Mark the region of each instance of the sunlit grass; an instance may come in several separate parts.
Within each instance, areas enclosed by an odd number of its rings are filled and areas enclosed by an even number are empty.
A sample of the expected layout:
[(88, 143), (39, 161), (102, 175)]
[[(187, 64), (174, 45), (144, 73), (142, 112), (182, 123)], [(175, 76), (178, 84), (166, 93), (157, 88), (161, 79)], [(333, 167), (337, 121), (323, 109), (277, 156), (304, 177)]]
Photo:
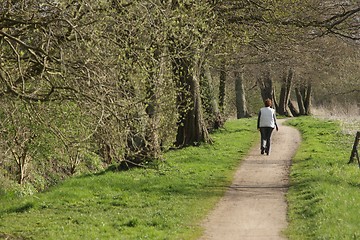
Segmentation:
[[(358, 225), (360, 204), (360, 170), (356, 164), (346, 164), (348, 163), (355, 135), (344, 134), (339, 121), (328, 121), (308, 117), (295, 119), (288, 123), (298, 128), (302, 132), (303, 141), (299, 150), (295, 157), (291, 171), (291, 186), (287, 196), (289, 205), (289, 215), (290, 225), (287, 231), (289, 239), (356, 239), (360, 237), (360, 229)], [(359, 130), (360, 126), (356, 125)]]
[(68, 180), (46, 192), (27, 197), (12, 197), (0, 196), (0, 238), (27, 239), (195, 239), (200, 236), (202, 231), (200, 223), (223, 194), (227, 186), (231, 181), (234, 172), (243, 156), (247, 153), (257, 136), (255, 119), (228, 122), (225, 128), (212, 135), (215, 143), (211, 145), (206, 145), (168, 152), (163, 156), (166, 160), (157, 170), (151, 169), (134, 169), (124, 172), (115, 172), (109, 171), (97, 174), (78, 177)]

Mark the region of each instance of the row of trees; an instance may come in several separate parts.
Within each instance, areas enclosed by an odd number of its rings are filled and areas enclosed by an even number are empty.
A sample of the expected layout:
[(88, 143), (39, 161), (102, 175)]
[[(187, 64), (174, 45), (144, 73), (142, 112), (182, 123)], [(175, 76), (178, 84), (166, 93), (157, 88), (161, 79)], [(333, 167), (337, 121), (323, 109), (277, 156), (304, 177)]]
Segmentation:
[[(228, 116), (246, 117), (251, 115), (261, 103), (260, 97), (274, 99), (279, 113), (285, 115), (309, 115), (314, 84), (320, 85), (332, 75), (351, 80), (359, 76), (353, 71), (347, 71), (349, 65), (353, 68), (359, 53), (356, 46), (359, 42), (359, 17), (360, 7), (356, 1), (281, 0), (277, 1), (235, 0), (231, 1), (219, 0), (154, 0), (150, 1), (102, 0), (5, 0), (0, 5), (0, 123), (0, 173), (4, 179), (14, 179), (21, 185), (27, 180), (38, 188), (42, 188), (65, 176), (84, 171), (95, 171), (114, 163), (125, 167), (129, 164), (143, 166), (161, 158), (161, 152), (171, 147), (181, 147), (211, 142), (209, 131), (221, 127)], [(297, 100), (297, 106), (291, 100), (294, 92)]]

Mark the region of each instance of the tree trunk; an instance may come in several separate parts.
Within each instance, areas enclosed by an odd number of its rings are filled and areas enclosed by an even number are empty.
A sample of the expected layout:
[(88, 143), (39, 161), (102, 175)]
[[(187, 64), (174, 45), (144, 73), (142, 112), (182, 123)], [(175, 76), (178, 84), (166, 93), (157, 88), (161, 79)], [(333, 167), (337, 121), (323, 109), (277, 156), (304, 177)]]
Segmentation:
[[(199, 45), (192, 43), (193, 39), (188, 39), (189, 42), (179, 41), (175, 39), (179, 36), (169, 36), (172, 43), (169, 50), (172, 58), (171, 62), (173, 74), (176, 83), (177, 91), (177, 102), (179, 119), (177, 123), (177, 132), (175, 146), (180, 147), (191, 145), (196, 145), (202, 142), (211, 142), (204, 119), (200, 88), (200, 74), (204, 57), (201, 55), (205, 53), (199, 51), (206, 51), (203, 43), (199, 49)], [(179, 0), (169, 1), (170, 9), (174, 10), (178, 9), (181, 4)]]
[(193, 77), (191, 78), (192, 82), (191, 86), (193, 86), (192, 89), (192, 93), (194, 104), (194, 108), (195, 118), (193, 123), (195, 126), (195, 135), (192, 141), (189, 142), (189, 144), (195, 144), (199, 142), (206, 142), (206, 143), (211, 141), (208, 132), (204, 119), (200, 87), (200, 74), (202, 67), (202, 62), (201, 60), (197, 60), (193, 69)]
[(285, 115), (286, 113), (286, 96), (285, 98), (286, 92), (286, 87), (287, 75), (284, 73), (282, 77), (282, 79), (280, 91), (279, 105), (277, 109), (277, 113), (281, 115)]
[(74, 175), (76, 173), (77, 169), (78, 166), (80, 162), (79, 153), (78, 149), (73, 149), (72, 151), (69, 149), (67, 149), (67, 151), (69, 159), (69, 175)]
[[(173, 69), (177, 84), (178, 92), (178, 97), (177, 97), (179, 116), (178, 127), (175, 145), (181, 147), (191, 145), (197, 145), (202, 142), (211, 142), (203, 117), (203, 116), (199, 82), (201, 63), (198, 61), (194, 63), (189, 59), (185, 58), (176, 58), (173, 63)], [(189, 69), (194, 69), (192, 74)]]
[(305, 109), (305, 115), (311, 115), (311, 98), (312, 90), (312, 86), (310, 81), (308, 81), (306, 89), (306, 94), (304, 103)]
[(35, 138), (35, 134), (31, 134), (31, 136), (27, 137), (25, 132), (18, 131), (20, 132), (17, 132), (17, 136), (19, 136), (23, 135), (21, 140), (15, 137), (14, 141), (14, 145), (10, 145), (9, 147), (12, 154), (16, 162), (17, 166), (18, 176), (17, 180), (18, 184), (22, 185), (25, 181), (25, 179), (27, 171), (27, 167), (29, 160), (30, 157), (28, 153), (29, 153), (29, 146), (34, 138)]
[(141, 129), (137, 126), (130, 126), (130, 130), (127, 136), (127, 152), (125, 156), (126, 163), (121, 166), (126, 169), (134, 165), (138, 165), (147, 161), (153, 161), (159, 159), (161, 153), (161, 149), (159, 137), (159, 124), (158, 101), (159, 95), (158, 82), (161, 81), (161, 73), (164, 63), (161, 52), (156, 44), (152, 46), (155, 50), (152, 57), (149, 61), (148, 70), (149, 74), (146, 80), (146, 92), (145, 111), (148, 117), (146, 120), (145, 129)]
[(294, 71), (291, 69), (289, 69), (288, 80), (287, 79), (286, 98), (286, 116), (293, 117), (293, 114), (289, 107), (291, 91), (292, 87), (292, 82), (294, 75)]
[(279, 104), (277, 111), (280, 115), (291, 116), (292, 116), (292, 114), (288, 106), (289, 104), (291, 88), (293, 76), (293, 70), (291, 69), (289, 69), (287, 73), (283, 75), (282, 79)]
[(273, 83), (270, 75), (270, 71), (268, 70), (262, 74), (262, 76), (257, 79), (260, 88), (261, 94), (263, 101), (264, 101), (269, 98), (269, 99), (274, 100), (274, 96)]
[(17, 180), (18, 184), (22, 185), (24, 183), (26, 171), (27, 161), (27, 154), (28, 148), (26, 147), (22, 148), (20, 148), (21, 153), (19, 156), (18, 152), (15, 151), (17, 150), (11, 149), (11, 151), (13, 156), (16, 162), (18, 169), (18, 176)]
[[(154, 58), (160, 65), (160, 67), (150, 66), (152, 70), (151, 70), (148, 78), (147, 87), (147, 101), (146, 112), (148, 116), (148, 120), (146, 134), (145, 133), (146, 144), (145, 146), (147, 155), (147, 159), (155, 160), (159, 158), (161, 151), (160, 147), (160, 143), (158, 129), (159, 122), (158, 109), (158, 95), (159, 93), (157, 85), (157, 79), (161, 79), (161, 72), (164, 64), (164, 60), (162, 59), (161, 54), (159, 50), (154, 52)], [(158, 73), (155, 69), (159, 69)]]
[(237, 119), (248, 117), (250, 116), (250, 115), (247, 109), (246, 102), (244, 86), (243, 81), (243, 72), (234, 71), (235, 79), (235, 83), (236, 101), (237, 115)]
[(305, 109), (304, 102), (301, 92), (299, 88), (295, 88), (295, 90), (298, 106), (299, 110), (299, 114), (300, 116), (305, 115)]
[(18, 182), (21, 186), (23, 184), (25, 179), (26, 170), (27, 160), (26, 162), (27, 154), (27, 149), (24, 149), (24, 151), (21, 156), (20, 155), (18, 162), (19, 160), (19, 166), (18, 164), (19, 170), (19, 177)]
[(204, 77), (207, 84), (206, 85), (208, 89), (209, 101), (210, 101), (209, 112), (211, 119), (211, 124), (210, 129), (217, 129), (223, 126), (224, 123), (219, 109), (219, 105), (216, 97), (215, 96), (215, 92), (213, 87), (214, 85), (214, 81), (212, 77), (210, 69), (208, 65), (209, 64), (205, 64), (203, 68), (204, 68)]
[(300, 114), (301, 115), (311, 115), (311, 102), (312, 86), (310, 81), (309, 80), (306, 84), (301, 86), (299, 90), (299, 88), (295, 88), (295, 90), (297, 98)]
[(273, 107), (277, 110), (279, 108), (279, 104), (278, 101), (276, 97), (275, 87), (273, 87), (272, 93), (272, 97)]
[(223, 115), (224, 112), (225, 98), (226, 78), (226, 69), (225, 62), (223, 62), (221, 67), (220, 74), (219, 94), (219, 105), (220, 111)]
[(292, 102), (292, 101), (289, 100), (288, 105), (290, 112), (291, 110), (292, 116), (296, 117), (300, 115), (299, 111), (296, 109)]

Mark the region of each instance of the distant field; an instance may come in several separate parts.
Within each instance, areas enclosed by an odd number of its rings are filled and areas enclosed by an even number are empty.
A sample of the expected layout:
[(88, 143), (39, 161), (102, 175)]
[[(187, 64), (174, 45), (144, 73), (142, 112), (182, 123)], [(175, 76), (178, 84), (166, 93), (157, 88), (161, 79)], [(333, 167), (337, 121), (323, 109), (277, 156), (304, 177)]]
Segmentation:
[(337, 109), (331, 110), (327, 110), (323, 108), (314, 108), (313, 112), (314, 116), (314, 117), (326, 120), (329, 120), (338, 121), (340, 125), (340, 127), (343, 133), (348, 134), (353, 134), (357, 132), (355, 131), (360, 131), (360, 109), (350, 109), (352, 110), (345, 109), (341, 111), (341, 110)]

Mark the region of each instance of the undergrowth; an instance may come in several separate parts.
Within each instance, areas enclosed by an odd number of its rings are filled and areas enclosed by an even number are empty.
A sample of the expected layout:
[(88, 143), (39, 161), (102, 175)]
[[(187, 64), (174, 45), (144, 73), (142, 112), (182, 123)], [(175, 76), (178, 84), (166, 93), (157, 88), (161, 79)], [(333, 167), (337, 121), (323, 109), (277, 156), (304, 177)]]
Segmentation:
[(8, 194), (0, 193), (0, 238), (9, 239), (155, 239), (195, 239), (201, 235), (202, 230), (200, 222), (214, 206), (226, 189), (242, 157), (246, 155), (257, 136), (255, 118), (227, 122), (224, 128), (211, 135), (214, 141), (213, 145), (205, 145), (167, 152), (164, 156), (165, 160), (157, 170), (151, 169), (134, 169), (123, 172), (104, 171), (99, 173), (77, 177), (67, 180), (45, 192), (26, 197)]

